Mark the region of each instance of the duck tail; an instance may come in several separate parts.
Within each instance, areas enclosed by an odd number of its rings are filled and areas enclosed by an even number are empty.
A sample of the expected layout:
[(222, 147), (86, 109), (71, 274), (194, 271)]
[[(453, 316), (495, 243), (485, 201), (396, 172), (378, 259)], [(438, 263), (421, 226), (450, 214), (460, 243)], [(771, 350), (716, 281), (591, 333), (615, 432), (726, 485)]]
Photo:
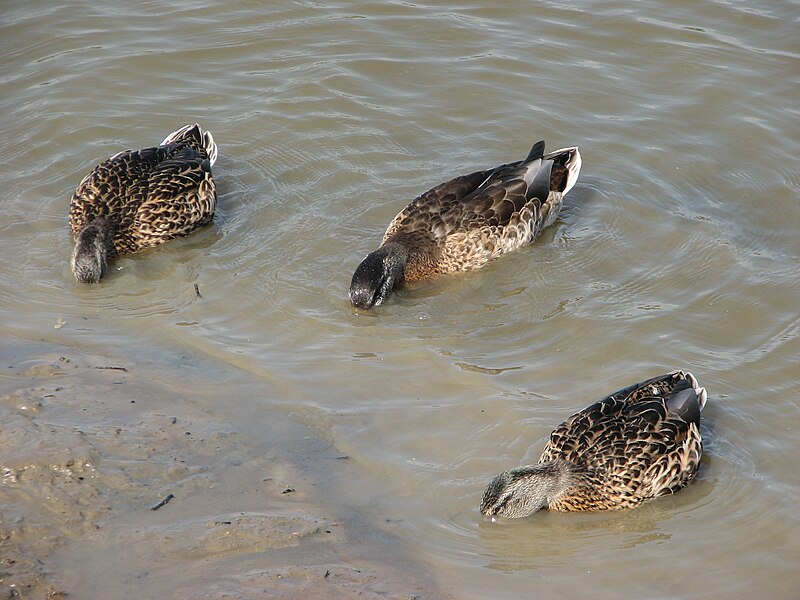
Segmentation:
[(669, 412), (679, 416), (689, 423), (699, 423), (701, 413), (706, 403), (707, 395), (705, 388), (699, 386), (696, 378), (689, 372), (677, 371), (666, 376), (676, 382), (674, 387), (666, 396), (666, 406)]
[(218, 152), (216, 144), (212, 135), (209, 131), (204, 131), (198, 123), (186, 125), (170, 134), (159, 144), (162, 146), (179, 141), (189, 139), (194, 139), (205, 151), (212, 166), (216, 161)]
[(543, 157), (544, 153), (545, 145), (545, 141), (541, 140), (536, 143), (533, 146), (527, 157), (523, 162), (527, 163)]
[(71, 267), (76, 280), (81, 283), (98, 283), (107, 270), (109, 250), (112, 246), (112, 233), (108, 221), (101, 217), (93, 220), (83, 227), (76, 237), (71, 260)]
[(702, 411), (706, 404), (707, 400), (707, 393), (705, 387), (700, 387), (698, 382), (694, 375), (687, 371), (686, 376), (688, 380), (698, 397), (699, 409)]
[(562, 193), (565, 194), (576, 184), (582, 165), (582, 160), (578, 146), (559, 149), (544, 156), (545, 160), (550, 159), (562, 164), (566, 172), (566, 180)]

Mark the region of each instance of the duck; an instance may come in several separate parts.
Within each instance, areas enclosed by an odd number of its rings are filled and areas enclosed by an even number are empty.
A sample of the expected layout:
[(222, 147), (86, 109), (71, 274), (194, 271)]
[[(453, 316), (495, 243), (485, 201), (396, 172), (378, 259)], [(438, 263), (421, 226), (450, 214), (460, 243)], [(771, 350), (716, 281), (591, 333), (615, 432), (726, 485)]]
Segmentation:
[(652, 499), (679, 491), (696, 477), (703, 451), (699, 427), (701, 412), (706, 404), (707, 392), (690, 372), (679, 370), (634, 384), (618, 391), (571, 416), (552, 432), (537, 464), (507, 470), (496, 476), (487, 487), (480, 503), (480, 511), (484, 516), (514, 518), (526, 517), (542, 509), (561, 512), (614, 510), (632, 508)]
[(216, 188), (211, 169), (217, 158), (217, 148), (212, 134), (196, 123), (187, 125), (171, 133), (156, 147), (119, 152), (102, 162), (83, 178), (71, 199), (69, 210), (69, 222), (74, 241), (70, 268), (79, 283), (98, 283), (107, 271), (109, 261), (119, 256), (136, 252), (187, 234), (212, 221), (216, 206)]
[(569, 147), (545, 154), (545, 141), (535, 143), (525, 159), (454, 178), (427, 191), (408, 204), (390, 223), (378, 249), (368, 254), (357, 267), (351, 281), (349, 297), (354, 308), (366, 310), (381, 304), (397, 288), (441, 275), (478, 269), (501, 255), (518, 249), (534, 240), (543, 229), (554, 222), (561, 208), (564, 195), (576, 184), (582, 163), (578, 147)]

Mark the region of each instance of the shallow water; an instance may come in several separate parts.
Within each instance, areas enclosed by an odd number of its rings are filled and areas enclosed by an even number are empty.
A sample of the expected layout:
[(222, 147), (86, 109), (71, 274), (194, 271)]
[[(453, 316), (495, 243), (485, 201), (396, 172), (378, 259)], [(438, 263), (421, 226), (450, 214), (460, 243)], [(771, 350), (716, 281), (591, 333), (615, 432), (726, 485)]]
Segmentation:
[[(0, 317), (6, 366), (1, 403), (19, 444), (2, 446), (5, 466), (67, 464), (47, 449), (65, 447), (83, 461), (70, 434), (42, 447), (40, 427), (61, 432), (88, 427), (87, 459), (109, 478), (95, 493), (114, 508), (91, 516), (98, 529), (59, 522), (75, 505), (35, 515), (36, 527), (15, 531), (21, 554), (42, 558), (47, 581), (79, 597), (108, 597), (97, 579), (125, 594), (217, 597), (207, 581), (274, 556), (253, 539), (234, 552), (189, 550), (204, 530), (193, 523), (232, 504), (256, 515), (263, 496), (247, 487), (269, 456), (305, 482), (303, 510), (348, 529), (339, 539), (280, 555), (276, 566), (341, 563), (396, 569), (396, 581), (417, 577), (425, 597), (518, 598), (536, 592), (548, 597), (790, 597), (800, 584), (796, 465), (800, 380), (799, 175), (797, 3), (763, 2), (661, 2), (509, 3), (500, 8), (470, 2), (259, 3), (86, 3), (64, 7), (31, 1), (4, 3), (0, 111), (4, 215), (0, 227)], [(488, 523), (476, 510), (485, 485), (499, 470), (536, 460), (550, 430), (575, 410), (627, 384), (677, 368), (690, 369), (710, 392), (703, 427), (706, 455), (697, 481), (679, 494), (626, 513), (537, 516), (512, 523)], [(480, 271), (402, 293), (368, 315), (351, 311), (346, 294), (352, 272), (405, 202), (448, 177), (520, 158), (542, 137), (550, 148), (580, 144), (584, 169), (558, 220), (535, 244)], [(123, 148), (152, 146), (183, 124), (197, 121), (213, 132), (221, 153), (214, 169), (219, 195), (215, 224), (184, 239), (119, 261), (99, 286), (76, 285), (69, 270), (68, 200), (77, 183), (95, 163)], [(181, 436), (150, 439), (171, 415), (190, 415), (220, 450), (181, 449)], [(159, 549), (171, 527), (188, 546), (168, 547), (169, 569), (147, 550), (110, 561), (107, 548), (128, 543)], [(51, 492), (7, 481), (6, 510), (15, 515)], [(64, 357), (86, 368), (70, 372), (68, 393), (41, 387)], [(172, 489), (206, 499), (194, 511), (181, 494), (158, 513), (140, 512)], [(151, 461), (173, 452), (198, 472), (165, 473)], [(124, 431), (116, 447), (104, 436), (112, 425)], [(267, 491), (272, 519), (285, 508)], [(122, 375), (134, 391), (101, 378)], [(127, 461), (141, 462), (133, 484)], [(37, 547), (41, 535), (60, 541)], [(262, 530), (248, 521), (239, 533)]]

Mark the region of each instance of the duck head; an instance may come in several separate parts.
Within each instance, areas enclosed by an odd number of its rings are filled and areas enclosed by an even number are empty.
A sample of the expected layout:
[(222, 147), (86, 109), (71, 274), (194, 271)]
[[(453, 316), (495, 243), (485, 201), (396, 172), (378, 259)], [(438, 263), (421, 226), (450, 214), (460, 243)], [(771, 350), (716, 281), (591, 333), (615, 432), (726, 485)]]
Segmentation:
[(389, 243), (366, 256), (356, 270), (351, 281), (349, 296), (353, 307), (361, 309), (369, 309), (382, 303), (388, 296), (397, 284), (402, 282), (406, 263), (408, 259), (408, 251), (405, 246), (395, 243)]
[(550, 461), (545, 463), (522, 467), (502, 472), (494, 478), (485, 491), (480, 507), (481, 513), (487, 516), (497, 515), (509, 518), (517, 518), (529, 516), (544, 507), (568, 488), (573, 479), (570, 465), (565, 461)]
[(101, 218), (92, 221), (80, 231), (76, 239), (71, 261), (71, 267), (76, 280), (81, 283), (98, 283), (107, 270), (109, 249), (112, 245), (112, 237), (110, 229), (106, 220)]

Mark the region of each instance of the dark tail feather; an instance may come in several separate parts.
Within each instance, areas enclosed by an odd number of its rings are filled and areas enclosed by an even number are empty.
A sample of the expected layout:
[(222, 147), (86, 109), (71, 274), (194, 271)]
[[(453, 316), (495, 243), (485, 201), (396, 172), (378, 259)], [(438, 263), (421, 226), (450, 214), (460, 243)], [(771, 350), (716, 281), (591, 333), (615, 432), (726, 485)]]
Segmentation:
[(548, 160), (542, 162), (529, 188), (528, 196), (532, 198), (538, 198), (543, 204), (549, 196), (551, 185), (551, 176), (553, 165), (553, 161)]
[(529, 162), (543, 157), (545, 148), (545, 141), (541, 140), (534, 144), (529, 154), (524, 162)]
[(705, 388), (699, 386), (696, 379), (692, 374), (687, 372), (684, 380), (679, 382), (672, 391), (669, 397), (666, 401), (667, 408), (670, 412), (678, 415), (688, 422), (700, 423), (700, 414), (705, 405), (707, 396)]
[(667, 400), (666, 404), (669, 412), (678, 415), (688, 422), (698, 423), (700, 419), (700, 396), (693, 388), (688, 387), (681, 390), (673, 392)]

